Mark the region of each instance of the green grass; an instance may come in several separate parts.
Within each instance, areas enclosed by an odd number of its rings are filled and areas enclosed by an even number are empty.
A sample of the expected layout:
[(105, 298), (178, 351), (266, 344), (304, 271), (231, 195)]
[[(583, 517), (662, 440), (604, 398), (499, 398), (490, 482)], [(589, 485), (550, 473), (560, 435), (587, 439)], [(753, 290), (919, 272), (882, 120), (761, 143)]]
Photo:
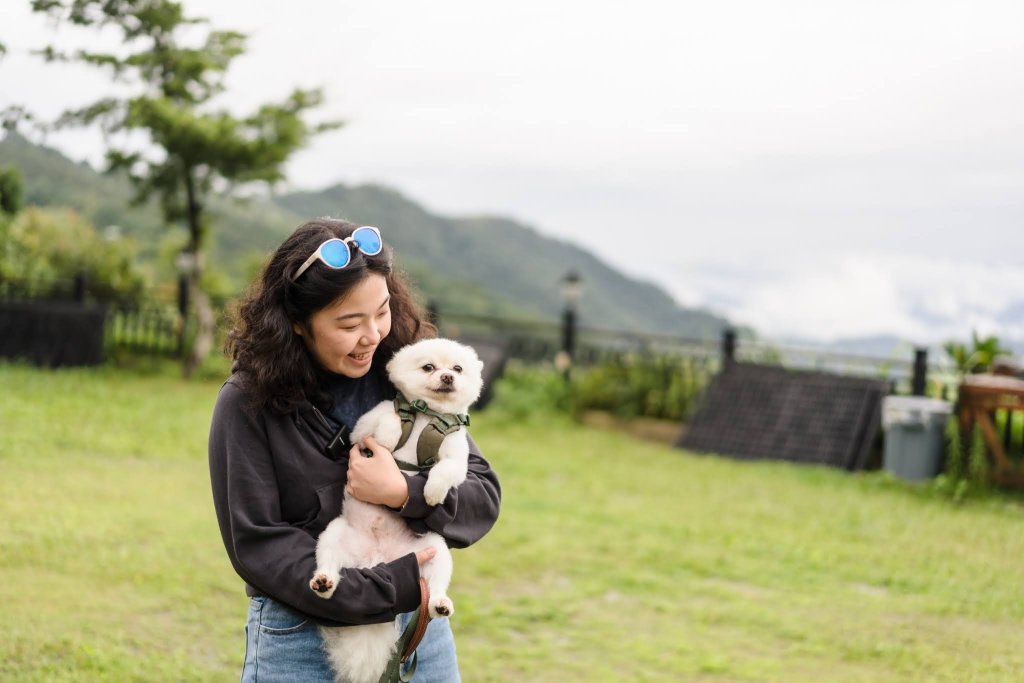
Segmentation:
[[(776, 463), (751, 464), (685, 453), (556, 420), (527, 427), (480, 412), (472, 431), (503, 480), (503, 514), (494, 531), (472, 549), (456, 552), (454, 627), (465, 681), (1017, 681), (1024, 666), (1024, 533), (1020, 497), (982, 492), (955, 504), (935, 486), (902, 484), (879, 474), (858, 475)], [(126, 374), (109, 369), (49, 371), (0, 364), (0, 656), (0, 681), (236, 681), (242, 656), (246, 600), (223, 552), (212, 509), (205, 458), (206, 431), (219, 382), (181, 382), (168, 373)]]

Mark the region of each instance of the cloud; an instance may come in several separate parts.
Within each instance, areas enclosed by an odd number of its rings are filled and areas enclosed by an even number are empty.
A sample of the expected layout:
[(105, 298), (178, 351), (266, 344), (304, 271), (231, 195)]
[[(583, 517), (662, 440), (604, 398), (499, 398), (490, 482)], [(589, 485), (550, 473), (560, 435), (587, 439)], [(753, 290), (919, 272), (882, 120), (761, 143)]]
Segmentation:
[(767, 271), (760, 264), (748, 273), (741, 262), (718, 269), (711, 264), (690, 271), (685, 293), (695, 289), (705, 293), (705, 303), (724, 309), (734, 321), (751, 325), (766, 337), (795, 336), (827, 342), (842, 338), (894, 334), (919, 343), (935, 343), (951, 338), (966, 339), (972, 330), (1009, 339), (1024, 338), (1024, 266), (933, 258), (924, 256), (858, 252), (845, 254), (823, 253), (804, 263)]
[[(243, 112), (296, 86), (327, 86), (326, 118), (346, 118), (349, 126), (318, 139), (288, 164), (294, 187), (322, 187), (339, 180), (391, 184), (434, 210), (452, 214), (485, 212), (510, 215), (594, 252), (611, 265), (670, 289), (682, 303), (716, 308), (771, 335), (803, 334), (821, 337), (885, 332), (927, 338), (978, 328), (1016, 334), (1021, 327), (1019, 254), (1024, 253), (1024, 148), (1021, 26), (1024, 6), (1019, 0), (924, 0), (823, 3), (808, 0), (695, 2), (523, 2), (500, 5), (462, 0), (440, 3), (305, 2), (300, 13), (284, 14), (272, 3), (186, 0), (187, 12), (210, 17), (214, 26), (249, 32), (251, 49), (230, 71), (228, 104)], [(43, 20), (21, 4), (5, 3), (0, 24), (17, 27), (7, 41), (13, 52), (0, 66), (0, 105), (21, 100), (50, 115), (66, 105), (86, 103), (110, 86), (96, 71), (56, 71), (29, 58), (26, 50), (54, 39)], [(66, 135), (52, 140), (77, 157), (99, 158), (99, 142)], [(71, 47), (96, 36), (64, 29), (59, 40)]]

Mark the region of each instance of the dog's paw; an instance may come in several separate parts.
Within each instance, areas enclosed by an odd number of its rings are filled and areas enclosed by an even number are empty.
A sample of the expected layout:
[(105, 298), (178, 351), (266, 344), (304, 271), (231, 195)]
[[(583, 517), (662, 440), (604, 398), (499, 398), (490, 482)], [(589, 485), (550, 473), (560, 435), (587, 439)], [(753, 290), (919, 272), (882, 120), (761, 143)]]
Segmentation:
[(430, 477), (424, 487), (424, 499), (428, 505), (435, 506), (442, 503), (451, 487), (448, 484), (448, 483), (437, 478)]
[(325, 573), (317, 573), (309, 582), (310, 588), (321, 597), (326, 599), (331, 597), (335, 589), (335, 583)]
[(443, 596), (439, 598), (432, 598), (429, 604), (428, 609), (429, 614), (432, 618), (447, 617), (451, 617), (454, 613), (454, 606), (450, 598)]

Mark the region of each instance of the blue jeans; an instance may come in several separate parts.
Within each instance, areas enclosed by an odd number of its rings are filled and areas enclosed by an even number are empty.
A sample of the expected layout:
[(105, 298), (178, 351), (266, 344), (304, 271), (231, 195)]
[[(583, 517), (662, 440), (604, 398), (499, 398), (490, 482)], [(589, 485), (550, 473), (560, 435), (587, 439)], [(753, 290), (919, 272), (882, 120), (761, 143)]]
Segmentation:
[[(240, 683), (335, 683), (316, 624), (272, 598), (263, 596), (251, 598), (246, 627), (246, 651)], [(448, 618), (431, 620), (417, 651), (418, 663), (412, 683), (460, 683), (460, 679), (453, 637)], [(400, 617), (402, 629), (408, 621), (411, 615), (405, 614)]]

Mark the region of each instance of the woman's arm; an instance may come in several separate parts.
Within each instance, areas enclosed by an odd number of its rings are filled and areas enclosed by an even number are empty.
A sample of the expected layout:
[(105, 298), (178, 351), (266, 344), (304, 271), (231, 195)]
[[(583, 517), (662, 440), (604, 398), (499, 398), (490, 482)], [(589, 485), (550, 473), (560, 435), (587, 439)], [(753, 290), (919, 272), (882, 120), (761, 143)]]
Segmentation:
[(282, 520), (277, 482), (263, 420), (246, 409), (244, 393), (231, 382), (223, 386), (214, 409), (209, 440), (209, 460), (214, 503), (225, 547), (235, 570), (251, 586), (300, 611), (320, 619), (349, 624), (379, 623), (391, 620), (399, 613), (412, 611), (419, 603), (419, 568), (414, 553), (369, 569), (346, 569), (332, 598), (326, 601), (311, 590), (308, 583), (314, 572), (316, 540), (305, 531)]
[(409, 499), (399, 512), (412, 530), (419, 533), (434, 531), (443, 536), (451, 547), (464, 548), (482, 538), (496, 522), (500, 510), (501, 491), (497, 477), (473, 440), (467, 435), (470, 450), (467, 477), (465, 481), (456, 488), (449, 491), (444, 501), (435, 507), (426, 503), (423, 492), (427, 479), (426, 472), (408, 478)]

